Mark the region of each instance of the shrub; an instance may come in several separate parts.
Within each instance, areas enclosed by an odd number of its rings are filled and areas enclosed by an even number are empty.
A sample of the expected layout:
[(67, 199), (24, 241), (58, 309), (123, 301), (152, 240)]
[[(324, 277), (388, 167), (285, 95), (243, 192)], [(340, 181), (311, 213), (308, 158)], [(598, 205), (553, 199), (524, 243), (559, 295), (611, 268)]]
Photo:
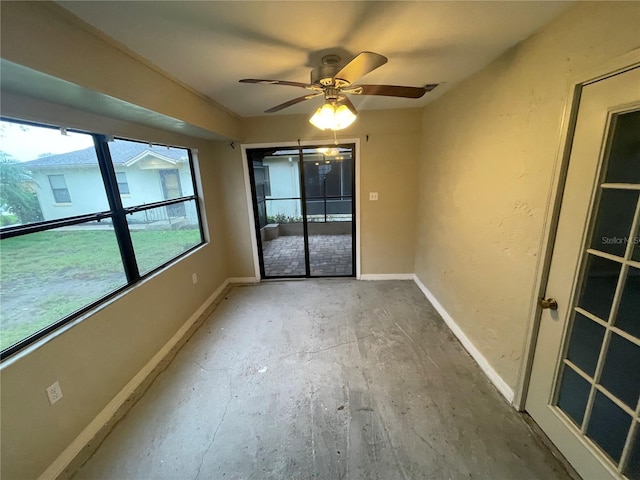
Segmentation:
[(267, 216), (267, 223), (271, 224), (278, 223), (298, 223), (302, 222), (302, 217), (298, 217), (288, 216), (282, 213), (278, 213), (277, 215), (273, 216)]
[(0, 215), (0, 227), (5, 226), (12, 225), (18, 223), (18, 218), (16, 215), (12, 214), (3, 214), (5, 215)]
[(5, 152), (0, 152), (0, 205), (8, 210), (18, 218), (23, 223), (37, 222), (43, 220), (43, 216), (40, 207), (37, 196), (31, 184), (32, 180), (31, 173), (27, 170), (17, 161), (11, 158)]

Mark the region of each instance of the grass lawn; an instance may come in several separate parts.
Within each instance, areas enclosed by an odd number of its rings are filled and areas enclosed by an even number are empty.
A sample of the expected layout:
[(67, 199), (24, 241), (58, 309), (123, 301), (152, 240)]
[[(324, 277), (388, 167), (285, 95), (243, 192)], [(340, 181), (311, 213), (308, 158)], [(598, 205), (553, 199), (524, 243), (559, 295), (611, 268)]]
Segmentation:
[[(11, 345), (124, 285), (126, 281), (118, 246), (113, 231), (107, 230), (73, 231), (52, 230), (0, 241), (0, 349), (4, 349)], [(182, 230), (138, 230), (131, 233), (139, 269), (142, 275), (201, 242), (198, 228)]]

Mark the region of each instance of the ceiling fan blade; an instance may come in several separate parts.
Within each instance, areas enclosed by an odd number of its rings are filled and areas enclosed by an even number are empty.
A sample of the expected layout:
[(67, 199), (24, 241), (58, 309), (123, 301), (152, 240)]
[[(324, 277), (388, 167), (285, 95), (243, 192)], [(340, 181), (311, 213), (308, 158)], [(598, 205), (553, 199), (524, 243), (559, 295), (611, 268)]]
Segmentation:
[(421, 97), (426, 93), (434, 89), (438, 84), (430, 84), (423, 87), (416, 87), (392, 85), (357, 85), (343, 91), (347, 93), (351, 93), (359, 95), (373, 95), (399, 97), (416, 99)]
[(270, 85), (278, 85), (291, 86), (303, 88), (309, 88), (311, 85), (305, 83), (288, 81), (279, 80), (261, 79), (242, 79), (238, 81), (241, 83), (248, 83)]
[(347, 96), (343, 96), (345, 97), (339, 102), (347, 106), (348, 109), (355, 115), (357, 115), (357, 110), (353, 104)]
[(311, 94), (300, 97), (293, 99), (271, 108), (265, 111), (265, 113), (274, 113), (291, 106), (301, 102), (307, 100), (314, 98), (323, 94), (322, 92), (318, 92), (320, 93)]
[(385, 64), (389, 60), (382, 55), (372, 52), (364, 51), (359, 54), (340, 70), (334, 77), (335, 80), (342, 81), (352, 84), (365, 75)]

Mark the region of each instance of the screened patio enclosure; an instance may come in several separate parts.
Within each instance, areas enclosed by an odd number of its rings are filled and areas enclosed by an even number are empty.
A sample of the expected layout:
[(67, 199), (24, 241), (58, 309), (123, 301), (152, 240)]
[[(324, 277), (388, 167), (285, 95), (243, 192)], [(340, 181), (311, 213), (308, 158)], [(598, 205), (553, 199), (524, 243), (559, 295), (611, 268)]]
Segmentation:
[(261, 274), (262, 278), (336, 276), (355, 276), (355, 238), (354, 171), (354, 145), (346, 144), (332, 147), (288, 147), (247, 150), (252, 190)]

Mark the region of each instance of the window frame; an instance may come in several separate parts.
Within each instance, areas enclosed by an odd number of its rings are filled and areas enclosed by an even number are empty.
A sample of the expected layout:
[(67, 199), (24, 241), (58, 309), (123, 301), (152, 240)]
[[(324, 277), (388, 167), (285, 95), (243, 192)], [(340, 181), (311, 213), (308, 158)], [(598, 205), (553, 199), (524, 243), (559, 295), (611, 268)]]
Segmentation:
[[(103, 134), (77, 129), (67, 129), (68, 131), (92, 136), (99, 167), (110, 209), (105, 211), (41, 221), (20, 225), (11, 225), (0, 228), (0, 240), (89, 222), (111, 219), (118, 245), (126, 279), (126, 284), (24, 338), (0, 352), (0, 360), (3, 360), (66, 324), (76, 319), (121, 293), (129, 289), (151, 275), (180, 259), (207, 243), (205, 234), (192, 149), (187, 147), (172, 145), (170, 147), (186, 150), (188, 154), (189, 169), (193, 186), (193, 194), (167, 200), (127, 207), (123, 206), (116, 173), (109, 148), (109, 140), (114, 138)], [(127, 215), (150, 209), (193, 201), (195, 206), (200, 236), (200, 242), (141, 275), (138, 268), (131, 236), (127, 221)], [(0, 121), (42, 128), (57, 129), (53, 125), (0, 116)], [(120, 137), (114, 139), (147, 144), (148, 142)]]

